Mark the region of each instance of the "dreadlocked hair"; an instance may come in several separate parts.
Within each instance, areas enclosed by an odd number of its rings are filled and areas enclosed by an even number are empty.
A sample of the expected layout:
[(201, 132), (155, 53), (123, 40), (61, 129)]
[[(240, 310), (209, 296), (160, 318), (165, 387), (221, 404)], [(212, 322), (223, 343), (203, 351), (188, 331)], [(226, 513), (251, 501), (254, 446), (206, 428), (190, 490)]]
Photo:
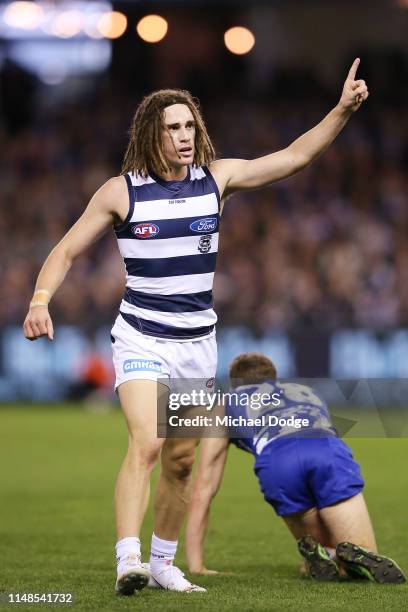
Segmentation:
[(166, 174), (171, 170), (163, 153), (162, 140), (162, 131), (165, 127), (163, 113), (165, 108), (174, 104), (185, 104), (190, 110), (195, 120), (195, 150), (193, 162), (195, 166), (208, 165), (215, 159), (215, 151), (208, 134), (201, 114), (198, 101), (187, 90), (173, 89), (163, 89), (151, 93), (142, 100), (135, 113), (130, 131), (130, 140), (124, 158), (122, 166), (122, 173), (133, 172), (146, 177), (150, 169), (157, 174)]

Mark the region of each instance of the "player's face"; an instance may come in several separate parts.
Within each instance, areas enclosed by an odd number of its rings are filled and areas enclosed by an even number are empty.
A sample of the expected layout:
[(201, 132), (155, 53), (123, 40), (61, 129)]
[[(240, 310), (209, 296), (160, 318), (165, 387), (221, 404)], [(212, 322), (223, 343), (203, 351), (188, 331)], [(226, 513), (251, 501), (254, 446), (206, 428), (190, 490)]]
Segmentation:
[(195, 123), (194, 118), (188, 106), (181, 104), (175, 104), (164, 108), (164, 122), (166, 127), (163, 131), (163, 152), (170, 165), (177, 167), (190, 165), (193, 163), (194, 155), (195, 131)]

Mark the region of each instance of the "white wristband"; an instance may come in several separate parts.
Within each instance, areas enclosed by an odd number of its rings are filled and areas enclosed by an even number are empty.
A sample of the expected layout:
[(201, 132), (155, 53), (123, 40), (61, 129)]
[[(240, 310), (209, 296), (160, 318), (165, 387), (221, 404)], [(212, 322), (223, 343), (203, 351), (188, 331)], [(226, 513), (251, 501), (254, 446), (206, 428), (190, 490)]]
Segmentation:
[(31, 307), (40, 306), (44, 306), (48, 307), (48, 303), (39, 301), (32, 301), (34, 302), (30, 302), (30, 309)]
[(39, 294), (40, 293), (44, 293), (48, 295), (49, 296), (50, 296), (50, 292), (46, 289), (38, 289), (40, 290), (36, 290), (33, 295)]

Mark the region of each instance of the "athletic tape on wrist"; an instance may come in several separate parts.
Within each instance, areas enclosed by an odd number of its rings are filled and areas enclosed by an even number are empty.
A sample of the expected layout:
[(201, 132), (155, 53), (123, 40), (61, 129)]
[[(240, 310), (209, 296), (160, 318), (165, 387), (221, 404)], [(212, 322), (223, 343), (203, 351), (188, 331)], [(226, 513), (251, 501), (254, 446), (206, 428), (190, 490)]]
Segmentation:
[(35, 295), (39, 293), (45, 293), (49, 296), (50, 296), (50, 292), (46, 289), (37, 289), (39, 290), (35, 290), (33, 295)]

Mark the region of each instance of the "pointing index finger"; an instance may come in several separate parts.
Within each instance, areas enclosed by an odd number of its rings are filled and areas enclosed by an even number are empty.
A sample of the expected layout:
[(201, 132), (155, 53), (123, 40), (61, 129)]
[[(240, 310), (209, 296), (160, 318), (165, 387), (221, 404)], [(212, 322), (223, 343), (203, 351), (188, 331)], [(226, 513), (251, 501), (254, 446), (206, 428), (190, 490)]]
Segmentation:
[(360, 58), (356, 58), (353, 63), (349, 71), (348, 76), (347, 78), (350, 79), (354, 80), (356, 75), (357, 70), (360, 62)]

